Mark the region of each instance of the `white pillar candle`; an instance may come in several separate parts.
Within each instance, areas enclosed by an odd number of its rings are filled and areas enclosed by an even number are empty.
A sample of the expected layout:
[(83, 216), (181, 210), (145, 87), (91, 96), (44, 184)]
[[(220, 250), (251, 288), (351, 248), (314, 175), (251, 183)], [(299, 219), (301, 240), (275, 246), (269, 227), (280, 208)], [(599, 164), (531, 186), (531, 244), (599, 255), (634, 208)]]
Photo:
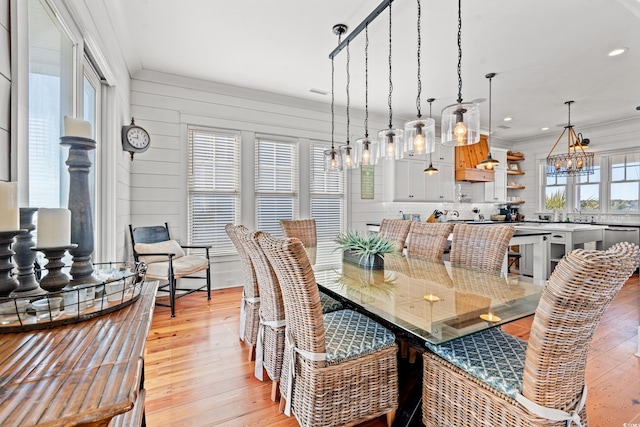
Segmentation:
[(14, 231), (19, 230), (19, 219), (18, 196), (18, 189), (17, 182), (0, 182), (0, 231)]
[(70, 136), (87, 138), (91, 139), (93, 137), (91, 124), (87, 121), (86, 121), (65, 116), (64, 119), (64, 136)]
[(41, 208), (38, 210), (37, 231), (37, 247), (44, 248), (61, 247), (70, 245), (71, 229), (71, 212), (67, 209), (59, 208), (53, 209)]

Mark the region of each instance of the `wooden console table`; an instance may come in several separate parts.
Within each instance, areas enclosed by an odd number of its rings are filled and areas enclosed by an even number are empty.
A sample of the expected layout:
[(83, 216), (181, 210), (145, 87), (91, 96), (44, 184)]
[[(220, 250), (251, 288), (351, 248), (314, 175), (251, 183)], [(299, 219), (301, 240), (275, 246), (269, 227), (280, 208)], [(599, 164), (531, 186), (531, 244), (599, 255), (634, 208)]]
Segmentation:
[(83, 322), (43, 330), (2, 335), (0, 349), (0, 426), (103, 426), (144, 424), (143, 356), (154, 307), (157, 283), (153, 281), (143, 283), (141, 297), (138, 301), (118, 311)]

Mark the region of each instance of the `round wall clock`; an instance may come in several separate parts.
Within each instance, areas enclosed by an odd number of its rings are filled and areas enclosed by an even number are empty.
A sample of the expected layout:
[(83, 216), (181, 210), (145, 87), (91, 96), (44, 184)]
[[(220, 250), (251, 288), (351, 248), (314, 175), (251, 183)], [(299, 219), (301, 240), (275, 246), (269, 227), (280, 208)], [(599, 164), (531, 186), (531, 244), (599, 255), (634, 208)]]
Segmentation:
[(136, 125), (133, 116), (130, 125), (126, 125), (122, 127), (122, 142), (123, 150), (131, 153), (131, 159), (132, 161), (135, 153), (141, 153), (147, 150), (150, 145), (150, 137), (148, 132), (143, 128)]

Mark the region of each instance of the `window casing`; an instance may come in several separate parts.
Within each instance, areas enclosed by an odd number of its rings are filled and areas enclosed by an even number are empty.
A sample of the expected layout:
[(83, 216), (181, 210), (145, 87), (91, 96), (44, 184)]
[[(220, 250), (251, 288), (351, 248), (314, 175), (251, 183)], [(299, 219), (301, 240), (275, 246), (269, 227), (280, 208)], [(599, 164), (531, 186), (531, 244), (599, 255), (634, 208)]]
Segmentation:
[(624, 154), (612, 155), (610, 158), (610, 185), (609, 189), (610, 193), (609, 208), (610, 212), (617, 212), (622, 211), (626, 212), (639, 210), (640, 186), (640, 153)]
[(334, 239), (337, 234), (345, 230), (346, 217), (345, 200), (345, 172), (325, 172), (323, 151), (327, 149), (327, 145), (313, 141), (310, 146), (310, 207), (311, 217), (316, 220), (316, 229), (318, 241), (329, 241)]
[(575, 177), (576, 184), (575, 188), (577, 205), (576, 208), (581, 212), (596, 212), (600, 211), (600, 205), (601, 193), (600, 189), (601, 177), (601, 167), (597, 163), (594, 167), (594, 173), (589, 175), (583, 175)]
[(229, 223), (238, 224), (240, 216), (240, 148), (241, 140), (239, 132), (220, 131), (190, 127), (188, 131), (189, 151), (188, 180), (188, 198), (189, 242), (193, 245), (212, 245), (211, 255), (226, 255), (234, 252), (234, 248), (225, 231), (224, 226)]
[(294, 219), (298, 217), (298, 156), (297, 141), (288, 139), (283, 137), (257, 136), (255, 142), (255, 207), (256, 215), (255, 219), (256, 229), (267, 232), (277, 237), (283, 236), (279, 221), (283, 219)]

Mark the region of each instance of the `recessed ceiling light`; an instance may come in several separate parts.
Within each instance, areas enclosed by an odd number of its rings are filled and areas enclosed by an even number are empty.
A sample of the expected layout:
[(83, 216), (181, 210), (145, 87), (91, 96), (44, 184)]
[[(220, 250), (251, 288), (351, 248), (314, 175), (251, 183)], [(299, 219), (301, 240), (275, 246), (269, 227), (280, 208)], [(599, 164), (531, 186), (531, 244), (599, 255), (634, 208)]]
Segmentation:
[(315, 93), (321, 95), (327, 95), (329, 92), (319, 89), (312, 88), (311, 90), (310, 88), (310, 92)]
[(543, 127), (542, 126), (541, 131), (545, 131), (549, 130), (549, 127)]
[(628, 51), (628, 48), (626, 47), (621, 47), (623, 48), (618, 48), (613, 50), (608, 53), (608, 57), (609, 55), (611, 57), (620, 55)]
[(512, 117), (505, 117), (503, 120), (503, 121), (508, 122), (512, 120)]

